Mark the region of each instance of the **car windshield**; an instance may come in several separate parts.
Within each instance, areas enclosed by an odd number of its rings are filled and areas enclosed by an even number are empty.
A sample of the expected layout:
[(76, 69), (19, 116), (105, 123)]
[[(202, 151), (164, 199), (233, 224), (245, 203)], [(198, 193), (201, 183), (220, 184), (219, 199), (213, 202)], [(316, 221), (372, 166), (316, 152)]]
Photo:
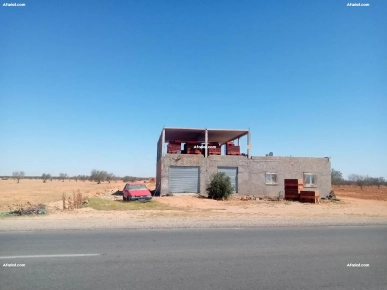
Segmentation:
[(147, 187), (143, 184), (137, 184), (133, 185), (128, 185), (128, 190), (147, 190)]

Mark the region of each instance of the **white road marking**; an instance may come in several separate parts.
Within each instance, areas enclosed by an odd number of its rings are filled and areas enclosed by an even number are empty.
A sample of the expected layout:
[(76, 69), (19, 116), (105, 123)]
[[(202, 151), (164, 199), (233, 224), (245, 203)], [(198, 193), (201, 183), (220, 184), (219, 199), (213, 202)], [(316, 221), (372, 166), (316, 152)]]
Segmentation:
[(65, 257), (80, 257), (95, 256), (99, 256), (102, 254), (58, 254), (56, 255), (36, 255), (18, 256), (0, 256), (0, 259), (8, 259), (25, 258), (46, 258)]

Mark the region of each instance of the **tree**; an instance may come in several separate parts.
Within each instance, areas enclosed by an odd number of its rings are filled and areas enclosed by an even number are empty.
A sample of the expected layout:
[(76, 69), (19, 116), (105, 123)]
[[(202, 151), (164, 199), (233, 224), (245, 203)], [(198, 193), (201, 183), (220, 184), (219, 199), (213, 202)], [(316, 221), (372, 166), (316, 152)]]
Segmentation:
[(102, 182), (106, 180), (109, 174), (105, 171), (92, 170), (90, 178), (90, 180), (95, 181), (99, 184)]
[(107, 173), (106, 179), (108, 182), (109, 184), (115, 177), (113, 173), (109, 173), (108, 175)]
[(375, 186), (379, 187), (377, 188), (379, 189), (381, 185), (385, 184), (385, 180), (384, 177), (379, 177), (377, 178), (369, 178), (368, 183), (369, 181), (369, 185)]
[(62, 181), (62, 182), (66, 181), (64, 180), (69, 176), (65, 173), (61, 173), (60, 172), (59, 177)]
[(380, 185), (386, 185), (386, 181), (384, 177), (379, 177), (378, 180), (378, 184), (377, 185), (379, 189), (380, 187)]
[(339, 171), (332, 168), (331, 173), (331, 184), (334, 185), (338, 185), (343, 183), (344, 181), (343, 176), (342, 178), (342, 173)]
[(52, 175), (43, 173), (41, 178), (43, 179), (43, 183), (47, 183), (45, 182), (49, 179), (51, 179), (52, 181), (51, 176)]
[(209, 198), (216, 199), (220, 199), (224, 200), (229, 198), (233, 191), (233, 189), (230, 178), (223, 172), (219, 172), (213, 176), (211, 181), (207, 189), (208, 195)]
[(13, 174), (12, 174), (15, 179), (17, 179), (17, 183), (19, 183), (20, 179), (21, 179), (25, 176), (25, 172), (23, 171), (14, 171)]
[(355, 174), (352, 174), (348, 176), (348, 180), (354, 183), (359, 186), (360, 186), (361, 189), (363, 189), (363, 186), (366, 184), (366, 180), (368, 179), (368, 176), (359, 175)]
[(80, 179), (84, 182), (89, 179), (89, 176), (83, 175), (82, 176), (81, 174)]

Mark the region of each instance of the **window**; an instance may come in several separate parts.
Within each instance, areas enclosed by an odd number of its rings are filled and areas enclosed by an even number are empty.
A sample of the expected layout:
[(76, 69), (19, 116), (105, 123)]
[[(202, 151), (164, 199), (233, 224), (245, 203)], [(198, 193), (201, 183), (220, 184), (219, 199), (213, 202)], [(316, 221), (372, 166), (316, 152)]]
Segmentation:
[(266, 184), (269, 185), (277, 185), (278, 183), (277, 173), (266, 173)]
[(317, 181), (316, 174), (312, 173), (304, 173), (304, 187), (317, 187)]
[(147, 187), (143, 184), (132, 184), (127, 186), (127, 190), (147, 190)]

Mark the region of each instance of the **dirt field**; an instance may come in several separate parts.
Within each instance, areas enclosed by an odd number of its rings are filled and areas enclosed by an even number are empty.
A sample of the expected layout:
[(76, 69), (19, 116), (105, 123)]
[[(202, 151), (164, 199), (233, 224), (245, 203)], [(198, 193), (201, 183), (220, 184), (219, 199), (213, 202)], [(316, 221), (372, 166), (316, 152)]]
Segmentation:
[[(0, 211), (4, 211), (9, 209), (9, 206), (16, 204), (29, 202), (33, 204), (48, 204), (62, 199), (62, 194), (65, 193), (67, 197), (71, 196), (79, 190), (84, 197), (89, 196), (94, 196), (101, 194), (112, 193), (123, 189), (125, 183), (121, 181), (112, 181), (111, 183), (105, 182), (98, 184), (96, 182), (67, 180), (63, 182), (55, 180), (44, 183), (40, 180), (33, 180), (23, 179), (18, 183), (14, 180), (0, 180)], [(151, 190), (154, 189), (154, 184), (145, 183)]]
[(359, 186), (333, 186), (333, 189), (336, 194), (340, 197), (347, 197), (360, 199), (371, 200), (380, 200), (387, 201), (387, 186), (381, 186), (379, 189), (375, 186), (364, 186), (362, 190)]

